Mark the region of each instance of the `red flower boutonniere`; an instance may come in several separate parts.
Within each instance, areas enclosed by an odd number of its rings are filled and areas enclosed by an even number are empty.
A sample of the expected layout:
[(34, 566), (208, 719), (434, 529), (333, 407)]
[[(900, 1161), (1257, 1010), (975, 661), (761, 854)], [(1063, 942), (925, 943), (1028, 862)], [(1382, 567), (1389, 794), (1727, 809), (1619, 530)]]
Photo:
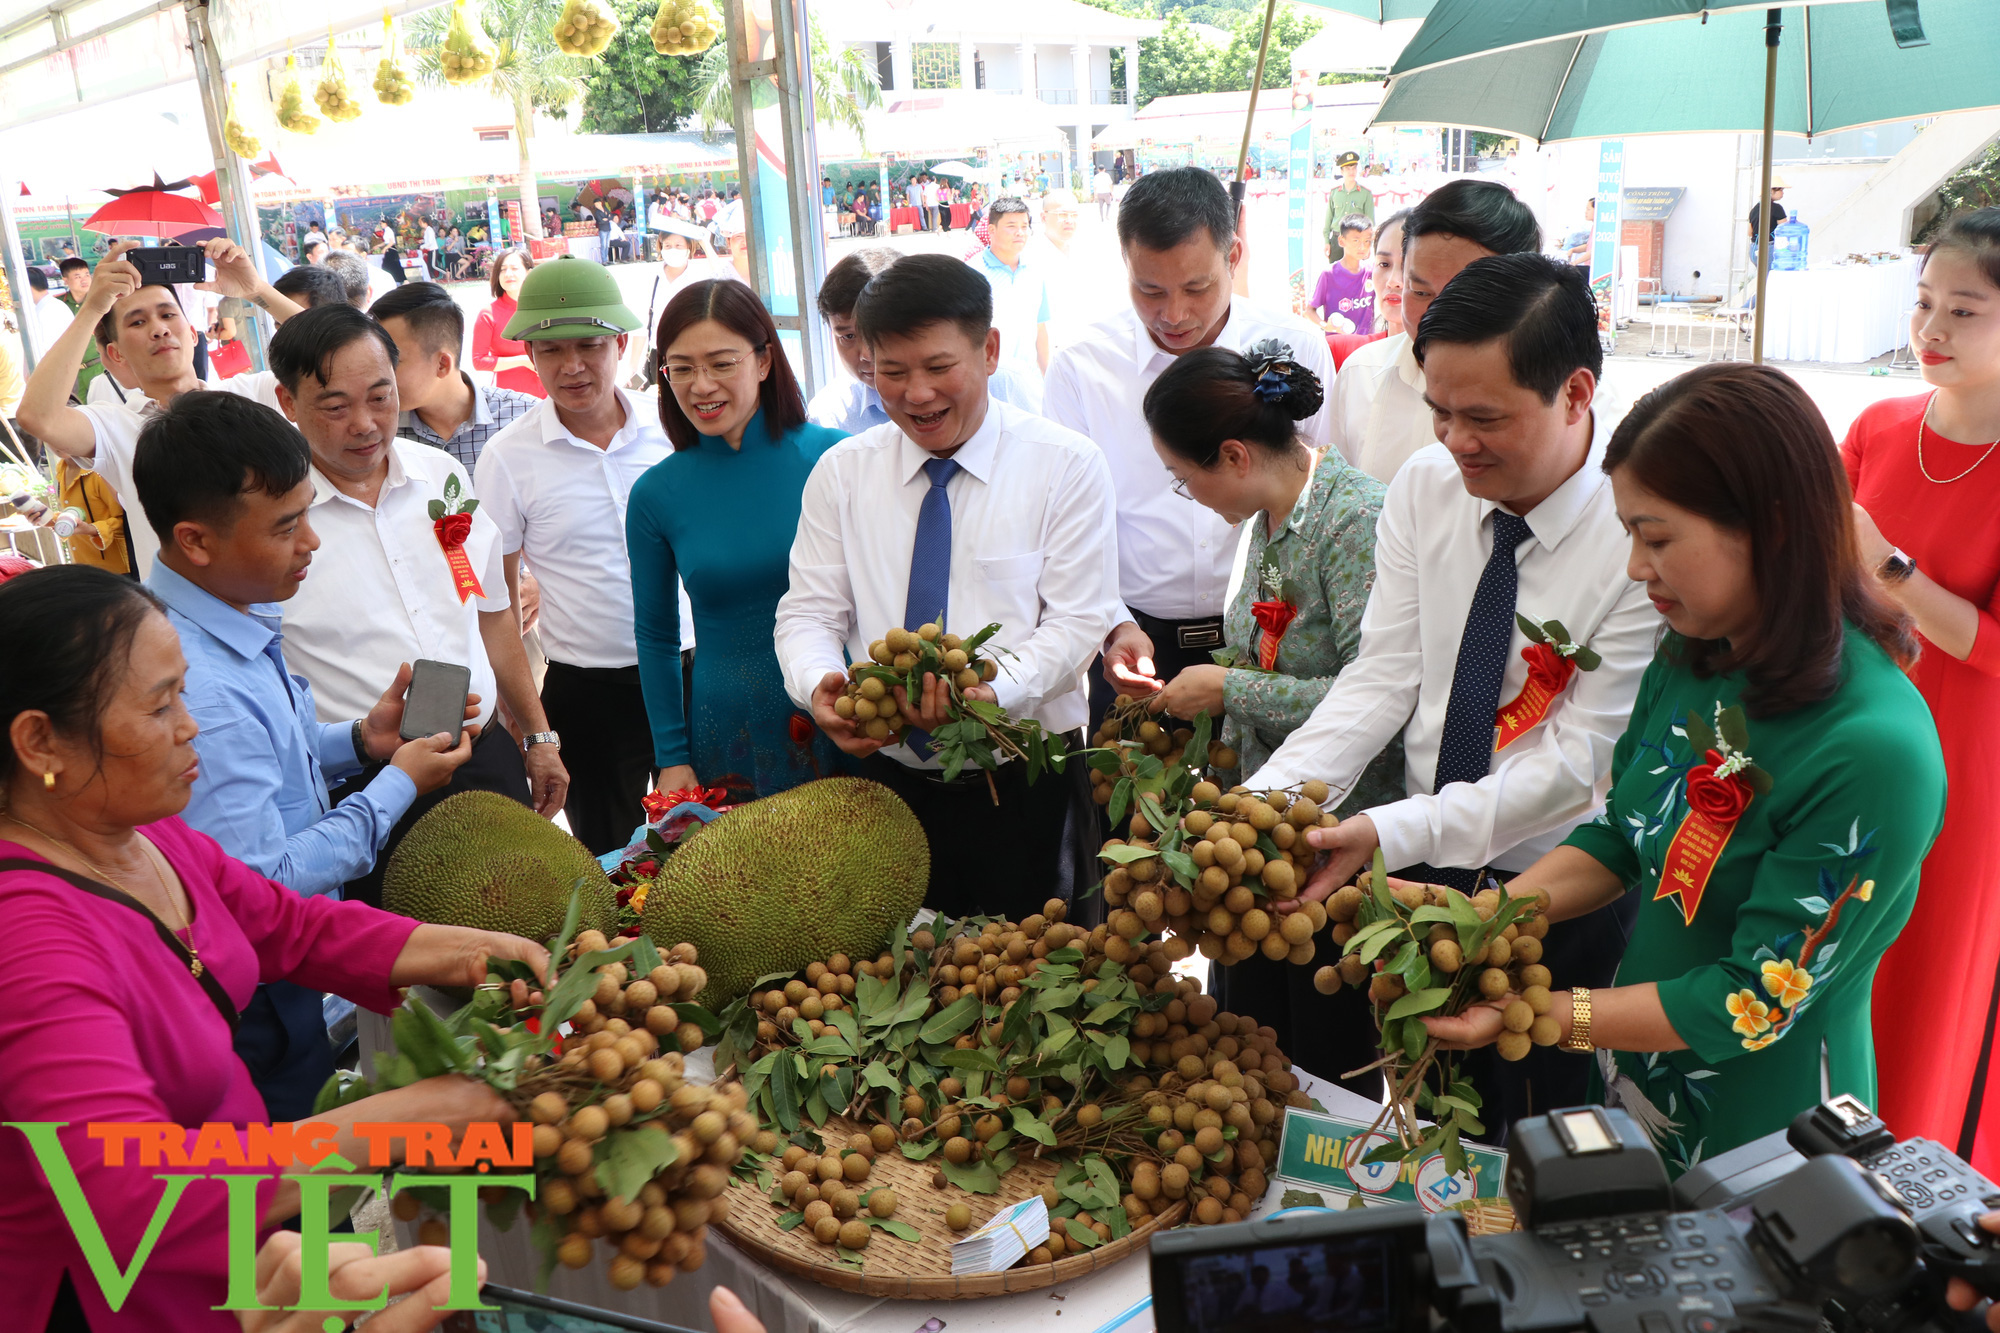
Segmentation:
[(691, 788), (665, 792), (651, 792), (642, 797), (642, 807), (649, 822), (657, 822), (673, 809), (682, 804), (699, 804), (720, 812), (727, 797), (725, 789), (719, 787), (706, 789)]
[(1273, 672), (1282, 636), (1298, 614), (1298, 608), (1271, 552), (1267, 549), (1259, 578), (1259, 587), (1266, 595), (1266, 600), (1252, 602), (1251, 612), (1260, 630), (1257, 647), (1258, 665), (1263, 670)]
[(1655, 900), (1678, 895), (1685, 923), (1692, 924), (1707, 884), (1734, 829), (1754, 798), (1771, 790), (1773, 779), (1748, 756), (1747, 726), (1741, 708), (1718, 706), (1713, 727), (1691, 712), (1682, 729), (1692, 748), (1706, 760), (1690, 768), (1684, 783), (1689, 811), (1664, 852)]
[(1517, 697), (1497, 710), (1495, 749), (1501, 751), (1542, 721), (1575, 672), (1592, 670), (1601, 664), (1601, 657), (1588, 647), (1572, 641), (1560, 621), (1539, 622), (1517, 613), (1515, 622), (1530, 642), (1520, 653), (1530, 672)]
[(461, 604), (473, 596), (484, 596), (483, 589), (464, 550), (464, 544), (472, 530), (472, 516), (479, 502), (471, 498), (461, 499), (461, 486), (455, 473), (447, 477), (442, 499), (432, 499), (428, 508), (435, 535), (445, 555)]

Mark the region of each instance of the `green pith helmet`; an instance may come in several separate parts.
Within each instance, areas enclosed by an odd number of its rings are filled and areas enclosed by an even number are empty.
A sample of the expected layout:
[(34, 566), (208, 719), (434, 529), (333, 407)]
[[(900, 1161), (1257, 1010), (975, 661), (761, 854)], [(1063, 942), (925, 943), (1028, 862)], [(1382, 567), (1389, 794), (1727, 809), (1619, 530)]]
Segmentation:
[(517, 308), (501, 335), (510, 340), (568, 339), (610, 336), (637, 330), (643, 321), (625, 305), (615, 278), (603, 267), (587, 260), (565, 257), (542, 263), (528, 273), (517, 298)]

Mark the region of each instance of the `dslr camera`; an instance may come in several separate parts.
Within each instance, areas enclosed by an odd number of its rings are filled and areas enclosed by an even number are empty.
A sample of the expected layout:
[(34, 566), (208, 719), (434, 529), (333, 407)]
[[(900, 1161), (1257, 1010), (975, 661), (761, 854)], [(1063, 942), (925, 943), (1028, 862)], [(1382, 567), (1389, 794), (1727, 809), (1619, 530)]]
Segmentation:
[(1897, 1141), (1864, 1105), (1844, 1095), (1805, 1112), (1789, 1128), (1715, 1158), (1673, 1184), (1647, 1137), (1622, 1109), (1574, 1108), (1516, 1122), (1510, 1141), (1505, 1189), (1523, 1230), (1471, 1238), (1459, 1212), (1428, 1213), (1414, 1205), (1296, 1214), (1155, 1236), (1150, 1268), (1159, 1333), (1428, 1333), (1445, 1328), (1471, 1333), (1815, 1333), (1823, 1323), (1836, 1333), (1983, 1333), (1982, 1312), (1956, 1313), (1943, 1300), (1948, 1278), (1963, 1277), (1985, 1296), (2000, 1294), (2000, 1238), (1980, 1229), (1977, 1218), (2000, 1205), (2000, 1189), (1934, 1141)]

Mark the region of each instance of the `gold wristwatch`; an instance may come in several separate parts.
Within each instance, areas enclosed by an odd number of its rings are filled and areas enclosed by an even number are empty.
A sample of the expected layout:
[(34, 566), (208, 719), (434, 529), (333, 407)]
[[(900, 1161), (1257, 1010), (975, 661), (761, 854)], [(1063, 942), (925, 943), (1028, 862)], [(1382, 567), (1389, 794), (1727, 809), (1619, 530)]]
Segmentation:
[(1595, 1050), (1591, 1035), (1591, 994), (1589, 988), (1575, 986), (1572, 990), (1572, 1012), (1569, 1032), (1562, 1044), (1563, 1049), (1579, 1053), (1589, 1053)]

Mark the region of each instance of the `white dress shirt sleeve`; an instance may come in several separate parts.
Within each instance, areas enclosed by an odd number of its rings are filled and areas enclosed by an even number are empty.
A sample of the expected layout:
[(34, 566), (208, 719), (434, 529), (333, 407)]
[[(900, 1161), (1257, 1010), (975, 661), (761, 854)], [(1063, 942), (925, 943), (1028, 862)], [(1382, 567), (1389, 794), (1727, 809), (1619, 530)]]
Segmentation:
[(1023, 643), (1003, 645), (1011, 651), (1000, 656), (994, 687), (999, 706), (1014, 717), (1035, 717), (1044, 703), (1074, 691), (1114, 625), (1113, 607), (1123, 619), (1118, 593), (1115, 498), (1108, 468), (1101, 454), (1093, 449), (1073, 453), (1057, 493), (1058, 500), (1044, 534), (1042, 573), (1037, 586), (1042, 608), (1039, 624)]
[(1040, 416), (1089, 438), (1089, 422), (1082, 402), (1077, 372), (1078, 356), (1065, 350), (1052, 358), (1044, 379)]
[(1318, 777), (1334, 789), (1327, 808), (1340, 803), (1365, 768), (1402, 729), (1418, 703), (1423, 658), (1419, 600), (1414, 487), (1401, 481), (1391, 484), (1376, 527), (1375, 581), (1361, 619), (1359, 655), (1338, 673), (1330, 689), (1303, 725), (1294, 731), (1246, 784), (1256, 790), (1278, 789)]
[(478, 513), (484, 513), (499, 532), (499, 548), (503, 556), (518, 553), (524, 544), (525, 518), (518, 493), (502, 452), (489, 447), (482, 450), (476, 468), (474, 493), (479, 501)]
[(813, 691), (825, 674), (847, 671), (844, 646), (855, 624), (854, 592), (848, 572), (841, 510), (840, 449), (838, 445), (821, 457), (810, 475), (802, 496), (800, 521), (790, 555), (788, 590), (778, 604), (773, 642), (787, 691), (797, 707), (810, 710)]
[(1436, 795), (1416, 795), (1366, 812), (1375, 825), (1386, 864), (1481, 867), (1524, 841), (1576, 822), (1604, 801), (1609, 787), (1614, 746), (1628, 725), (1643, 673), (1652, 659), (1660, 621), (1640, 583), (1629, 584), (1588, 642), (1603, 660), (1595, 671), (1577, 673), (1543, 725), (1498, 757), (1490, 774), (1474, 783), (1450, 783)]
[(1309, 445), (1318, 450), (1329, 443), (1334, 426), (1335, 410), (1333, 394), (1337, 376), (1330, 349), (1323, 333), (1316, 329), (1304, 331), (1294, 353), (1300, 364), (1314, 373), (1320, 381), (1324, 394), (1322, 404), (1316, 413), (1298, 423), (1299, 432)]
[(1350, 465), (1359, 467), (1367, 398), (1364, 381), (1369, 377), (1365, 363), (1357, 364), (1352, 353), (1347, 363), (1336, 376), (1329, 391), (1325, 411), (1328, 427), (1327, 444), (1337, 450)]

